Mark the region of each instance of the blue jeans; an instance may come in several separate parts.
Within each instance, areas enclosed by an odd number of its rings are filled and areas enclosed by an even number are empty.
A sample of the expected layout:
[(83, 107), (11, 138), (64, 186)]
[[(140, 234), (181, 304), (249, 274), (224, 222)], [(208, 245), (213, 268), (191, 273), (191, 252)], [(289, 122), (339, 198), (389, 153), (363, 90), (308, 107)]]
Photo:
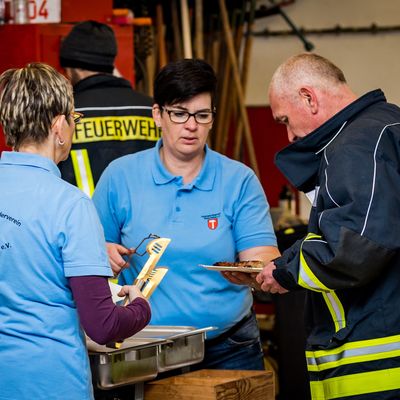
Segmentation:
[(205, 356), (203, 361), (199, 364), (194, 365), (190, 370), (207, 369), (221, 369), (244, 370), (265, 370), (264, 366), (263, 353), (260, 338), (260, 334), (254, 311), (243, 321), (239, 328), (226, 337), (223, 333), (220, 338), (218, 337), (205, 342)]

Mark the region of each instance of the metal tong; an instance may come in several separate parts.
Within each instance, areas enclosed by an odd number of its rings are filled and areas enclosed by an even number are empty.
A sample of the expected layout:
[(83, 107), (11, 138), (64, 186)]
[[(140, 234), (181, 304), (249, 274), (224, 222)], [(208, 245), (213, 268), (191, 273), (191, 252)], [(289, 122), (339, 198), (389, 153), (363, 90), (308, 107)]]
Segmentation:
[[(168, 271), (168, 269), (164, 267), (155, 268), (155, 267), (171, 240), (167, 238), (158, 238), (158, 237), (147, 244), (146, 251), (149, 255), (149, 259), (148, 259), (134, 282), (134, 283), (141, 291), (144, 297), (148, 299), (162, 280)], [(123, 342), (111, 342), (106, 345), (108, 347), (119, 349)], [(123, 306), (125, 306), (130, 303), (129, 296), (126, 296)], [(138, 253), (138, 255), (144, 255), (144, 253), (142, 254)], [(146, 239), (145, 238), (141, 243)]]
[(135, 278), (134, 284), (141, 290), (143, 289), (147, 282), (149, 278), (154, 278), (157, 274), (158, 269), (154, 268), (172, 239), (165, 238), (157, 238), (148, 243), (146, 250), (149, 255), (149, 257), (136, 279)]
[[(168, 269), (164, 267), (154, 268), (172, 239), (166, 238), (157, 238), (150, 241), (146, 247), (146, 251), (149, 255), (149, 257), (142, 269), (135, 280), (134, 283), (141, 291), (144, 297), (148, 299), (162, 280), (168, 271)], [(124, 301), (124, 305), (129, 304), (129, 297)]]

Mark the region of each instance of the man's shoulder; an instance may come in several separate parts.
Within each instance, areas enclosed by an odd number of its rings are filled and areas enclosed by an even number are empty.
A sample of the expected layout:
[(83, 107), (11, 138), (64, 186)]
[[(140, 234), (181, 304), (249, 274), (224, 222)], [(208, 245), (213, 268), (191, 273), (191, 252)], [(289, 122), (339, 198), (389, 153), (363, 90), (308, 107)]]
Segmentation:
[(95, 76), (87, 78), (77, 83), (74, 87), (74, 96), (76, 107), (88, 106), (88, 102), (104, 103), (116, 105), (120, 104), (121, 105), (133, 103), (134, 104), (150, 107), (153, 105), (153, 101), (151, 97), (132, 88), (131, 83), (123, 78), (117, 77), (110, 75), (95, 75)]
[(357, 115), (353, 120), (349, 121), (349, 128), (354, 136), (358, 134), (365, 138), (365, 132), (369, 132), (370, 136), (375, 134), (380, 135), (387, 127), (398, 129), (400, 129), (400, 108), (396, 105), (384, 102), (381, 102), (370, 107)]

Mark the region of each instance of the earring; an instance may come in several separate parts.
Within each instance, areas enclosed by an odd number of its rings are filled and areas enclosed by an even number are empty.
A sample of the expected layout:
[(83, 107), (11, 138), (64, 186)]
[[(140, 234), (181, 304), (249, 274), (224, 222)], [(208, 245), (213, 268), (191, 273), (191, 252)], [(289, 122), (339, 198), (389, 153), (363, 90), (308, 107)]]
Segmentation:
[(63, 146), (65, 143), (66, 142), (59, 139), (58, 140), (58, 144), (59, 146)]

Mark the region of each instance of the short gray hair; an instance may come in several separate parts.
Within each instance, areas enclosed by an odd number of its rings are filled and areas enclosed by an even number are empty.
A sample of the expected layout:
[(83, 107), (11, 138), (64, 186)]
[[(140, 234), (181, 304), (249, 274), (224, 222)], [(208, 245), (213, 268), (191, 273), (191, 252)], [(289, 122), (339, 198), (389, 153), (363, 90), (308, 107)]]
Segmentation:
[(287, 89), (294, 89), (299, 85), (304, 85), (306, 84), (319, 87), (328, 90), (334, 90), (338, 86), (347, 83), (343, 72), (329, 60), (319, 55), (311, 53), (303, 53), (291, 57), (278, 67), (272, 78), (270, 88), (280, 92), (287, 91)]
[(52, 67), (43, 63), (30, 63), (25, 68), (7, 70), (0, 75), (0, 122), (4, 131), (7, 144), (17, 150), (22, 143), (42, 144), (48, 137), (53, 119), (58, 115), (66, 115), (68, 123), (70, 114), (73, 110), (74, 104), (72, 87), (69, 81)]

